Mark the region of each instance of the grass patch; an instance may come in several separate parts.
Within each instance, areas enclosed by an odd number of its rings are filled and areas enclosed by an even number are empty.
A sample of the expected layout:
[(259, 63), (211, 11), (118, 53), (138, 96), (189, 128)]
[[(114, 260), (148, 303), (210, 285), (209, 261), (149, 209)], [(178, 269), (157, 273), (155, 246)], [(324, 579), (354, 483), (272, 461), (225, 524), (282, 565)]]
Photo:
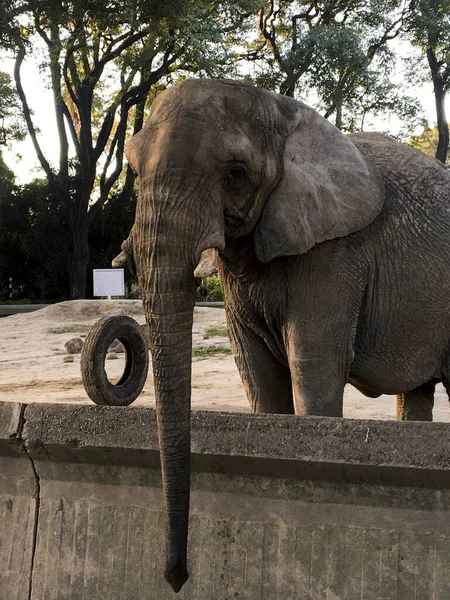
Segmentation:
[(211, 337), (216, 336), (227, 337), (228, 335), (228, 329), (226, 328), (215, 327), (211, 327), (207, 329), (206, 334)]
[(91, 326), (83, 325), (78, 325), (74, 324), (76, 325), (71, 325), (63, 327), (57, 328), (52, 328), (47, 330), (47, 334), (54, 334), (77, 333), (87, 333), (91, 328)]
[(208, 347), (201, 347), (193, 349), (192, 354), (193, 358), (202, 358), (204, 359), (224, 355), (230, 355), (232, 351), (228, 348), (210, 346)]

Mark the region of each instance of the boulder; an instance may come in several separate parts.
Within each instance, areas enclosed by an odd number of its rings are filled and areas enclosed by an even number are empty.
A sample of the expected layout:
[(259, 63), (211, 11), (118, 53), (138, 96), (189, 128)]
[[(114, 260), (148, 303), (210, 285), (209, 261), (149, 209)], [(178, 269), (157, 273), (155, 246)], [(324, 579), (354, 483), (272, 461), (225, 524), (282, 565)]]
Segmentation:
[(80, 353), (84, 343), (82, 339), (80, 338), (73, 338), (69, 340), (69, 341), (65, 343), (65, 347), (66, 351), (70, 354), (75, 354)]

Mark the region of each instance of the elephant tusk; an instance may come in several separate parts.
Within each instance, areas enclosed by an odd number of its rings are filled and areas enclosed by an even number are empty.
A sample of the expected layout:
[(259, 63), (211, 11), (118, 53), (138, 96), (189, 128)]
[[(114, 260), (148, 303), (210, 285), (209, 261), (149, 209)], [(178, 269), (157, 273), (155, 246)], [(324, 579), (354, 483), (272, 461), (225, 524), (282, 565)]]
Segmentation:
[(123, 251), (113, 259), (111, 264), (113, 268), (123, 268), (127, 265), (127, 260), (124, 252)]
[(201, 255), (200, 260), (194, 272), (194, 276), (198, 278), (203, 278), (208, 277), (214, 274), (217, 268), (216, 264), (218, 256), (218, 249), (214, 247), (215, 248), (209, 248), (203, 251)]

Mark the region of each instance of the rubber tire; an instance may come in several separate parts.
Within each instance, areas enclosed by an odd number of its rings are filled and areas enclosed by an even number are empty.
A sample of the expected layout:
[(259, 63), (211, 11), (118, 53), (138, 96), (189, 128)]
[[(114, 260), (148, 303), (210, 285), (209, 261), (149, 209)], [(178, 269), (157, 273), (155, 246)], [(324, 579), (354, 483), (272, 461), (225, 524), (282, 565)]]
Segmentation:
[[(101, 319), (91, 328), (87, 336), (81, 352), (81, 373), (83, 384), (88, 395), (94, 403), (99, 405), (120, 406), (128, 406), (138, 397), (142, 390), (146, 381), (149, 364), (149, 357), (148, 342), (142, 334), (140, 326), (135, 320), (128, 316), (109, 316)], [(124, 372), (117, 384), (112, 384), (108, 379), (105, 369), (105, 361), (108, 348), (116, 338), (124, 345), (126, 359)]]

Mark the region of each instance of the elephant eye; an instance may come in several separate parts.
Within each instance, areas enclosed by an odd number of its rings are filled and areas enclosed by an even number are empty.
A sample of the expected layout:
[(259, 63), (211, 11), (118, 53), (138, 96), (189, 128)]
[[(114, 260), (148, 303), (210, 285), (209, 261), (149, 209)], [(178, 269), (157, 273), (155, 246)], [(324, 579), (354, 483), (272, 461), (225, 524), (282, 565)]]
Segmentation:
[(246, 169), (241, 166), (233, 166), (228, 168), (225, 174), (223, 185), (226, 191), (239, 191), (243, 186), (246, 182)]

